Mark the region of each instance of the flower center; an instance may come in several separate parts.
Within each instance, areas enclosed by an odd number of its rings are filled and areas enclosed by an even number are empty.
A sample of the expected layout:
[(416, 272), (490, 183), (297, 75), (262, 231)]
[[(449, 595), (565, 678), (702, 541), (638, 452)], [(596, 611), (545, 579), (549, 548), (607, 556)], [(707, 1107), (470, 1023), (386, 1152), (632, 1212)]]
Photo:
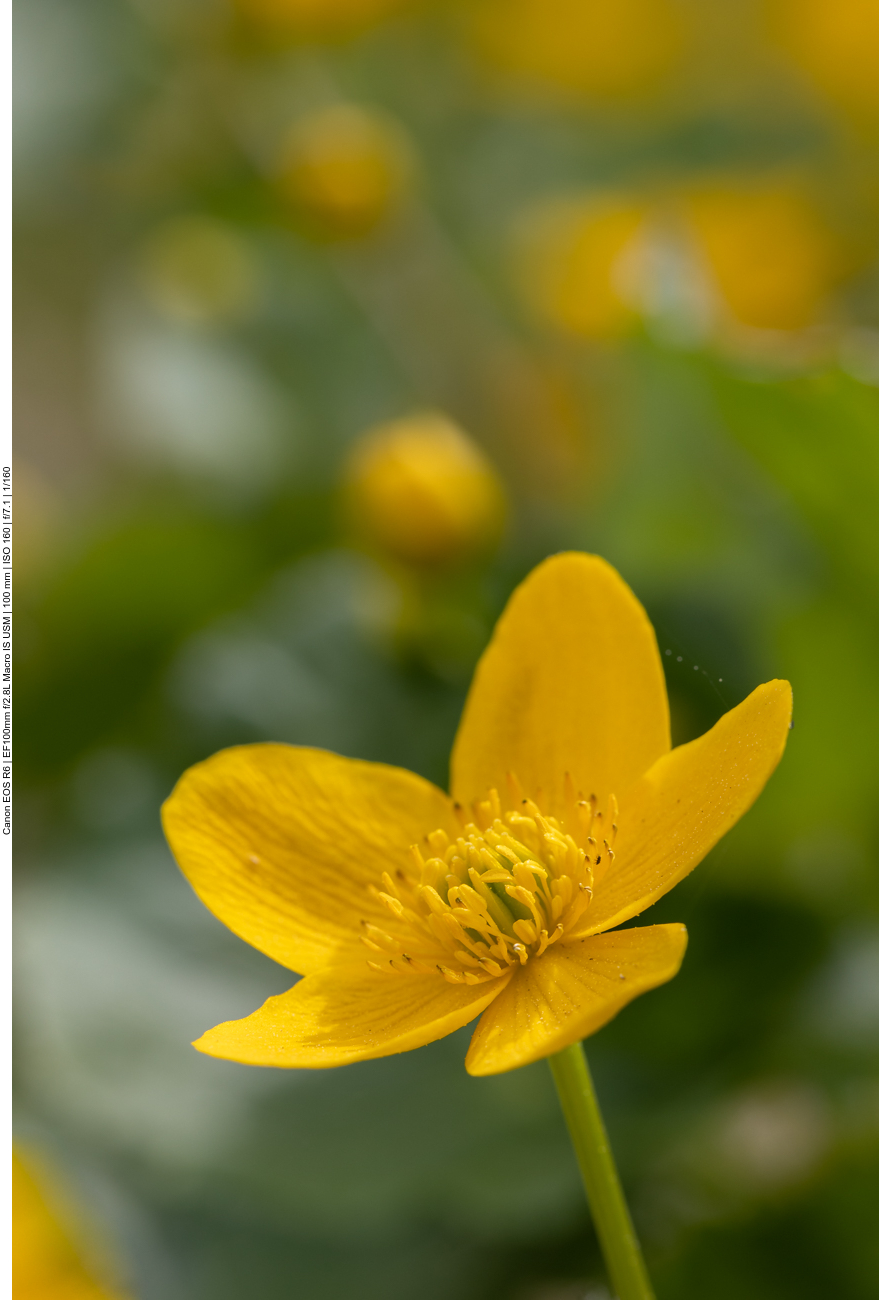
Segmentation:
[[(564, 824), (543, 815), (535, 802), (523, 796), (514, 777), (510, 779), (514, 807), (503, 811), (497, 791), (472, 806), (471, 816), (456, 806), (462, 833), (453, 840), (444, 830), (436, 830), (412, 848), (412, 871), (397, 870), (394, 877), (385, 871), (381, 888), (371, 887), (391, 915), (384, 930), (363, 920), (363, 942), (378, 955), (367, 963), (378, 972), (441, 973), (449, 982), (472, 984), (495, 978), (539, 955), (571, 929), (590, 905), (595, 878), (612, 859), (613, 824), (606, 838), (601, 814), (594, 802), (570, 793)], [(615, 816), (615, 800), (611, 797), (611, 813)]]

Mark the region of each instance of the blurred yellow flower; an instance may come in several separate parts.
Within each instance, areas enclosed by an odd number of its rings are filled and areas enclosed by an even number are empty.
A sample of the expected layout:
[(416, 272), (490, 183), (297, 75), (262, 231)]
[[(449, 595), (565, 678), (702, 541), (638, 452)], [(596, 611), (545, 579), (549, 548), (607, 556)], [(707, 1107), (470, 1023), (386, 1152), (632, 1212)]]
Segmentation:
[(116, 1293), (112, 1295), (89, 1276), (69, 1235), (47, 1203), (39, 1187), (17, 1155), (13, 1151), (12, 1185), (13, 1207), (12, 1232), (13, 1262), (13, 1294), (16, 1300), (115, 1300), (120, 1300)]
[(722, 306), (734, 321), (749, 327), (772, 330), (794, 330), (816, 322), (840, 273), (842, 260), (837, 241), (804, 191), (795, 185), (781, 182), (749, 185), (719, 184), (694, 191), (684, 203), (685, 216), (701, 263)]
[(517, 268), (525, 296), (539, 315), (562, 331), (587, 338), (612, 339), (627, 333), (638, 321), (637, 282), (647, 231), (647, 213), (643, 205), (627, 197), (607, 194), (574, 199), (560, 199), (544, 204), (522, 221), (516, 243)]
[(173, 219), (161, 225), (150, 234), (141, 252), (141, 278), (148, 297), (159, 310), (173, 319), (190, 324), (222, 323), (245, 317), (255, 304), (258, 288), (256, 267), (246, 243), (232, 227), (210, 217), (193, 215)]
[(476, 1076), (502, 1072), (559, 1051), (601, 1027), (635, 996), (674, 977), (683, 957), (687, 931), (678, 923), (614, 930), (652, 904), (688, 873), (752, 804), (783, 753), (791, 717), (791, 688), (781, 680), (762, 685), (699, 739), (671, 751), (664, 675), (654, 634), (643, 608), (613, 568), (596, 556), (567, 552), (544, 561), (515, 592), (477, 669), (452, 754), (451, 797), (411, 772), (311, 749), (269, 744), (227, 749), (186, 772), (163, 808), (165, 831), (177, 860), (202, 901), (239, 936), (306, 978), (247, 1017), (209, 1030), (194, 1046), (217, 1057), (280, 1067), (329, 1067), (404, 1051), (447, 1035), (483, 1013), (470, 1045), (466, 1068)]
[(616, 0), (612, 5), (596, 0), (483, 0), (468, 11), (469, 31), (476, 49), (488, 65), (503, 73), (568, 94), (601, 101), (631, 98), (652, 90), (667, 78), (678, 62), (682, 50), (684, 34), (681, 11), (673, 0)]
[(407, 564), (430, 566), (451, 564), (485, 549), (498, 540), (505, 514), (505, 497), (500, 483), (489, 461), (458, 426), (440, 414), (425, 413), (390, 422), (368, 432), (356, 443), (346, 469), (344, 489), (349, 513), (359, 533), (383, 555)]
[(235, 0), (235, 7), (243, 18), (271, 34), (291, 38), (329, 38), (349, 36), (378, 23), (403, 6), (407, 0)]
[(284, 200), (320, 234), (331, 237), (361, 236), (376, 226), (396, 204), (404, 192), (410, 171), (408, 146), (400, 128), (382, 114), (353, 104), (335, 104), (304, 117), (292, 127), (284, 146), (277, 170), (277, 185)]
[(817, 90), (831, 102), (856, 118), (875, 119), (879, 113), (879, 4), (874, 0), (770, 0), (770, 14), (775, 37)]

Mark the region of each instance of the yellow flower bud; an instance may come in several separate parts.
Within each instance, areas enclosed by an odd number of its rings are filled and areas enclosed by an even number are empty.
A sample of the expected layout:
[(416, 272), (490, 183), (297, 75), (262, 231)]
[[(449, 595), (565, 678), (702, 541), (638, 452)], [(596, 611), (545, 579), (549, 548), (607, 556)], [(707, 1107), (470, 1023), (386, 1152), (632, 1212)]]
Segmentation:
[(146, 242), (141, 255), (141, 277), (146, 293), (156, 307), (171, 318), (189, 324), (223, 323), (246, 316), (255, 304), (258, 290), (256, 266), (247, 245), (234, 229), (219, 221), (206, 216), (187, 216), (168, 221), (153, 232)]
[(697, 252), (720, 303), (737, 323), (754, 328), (780, 330), (800, 329), (815, 322), (841, 270), (842, 257), (836, 239), (802, 189), (791, 183), (776, 182), (752, 186), (716, 185), (691, 194), (684, 207)]
[(374, 228), (396, 204), (404, 192), (409, 173), (408, 147), (402, 132), (396, 124), (379, 113), (349, 104), (337, 104), (308, 115), (293, 126), (287, 139), (278, 168), (278, 188), (284, 200), (320, 234), (330, 237), (359, 236)]
[(243, 19), (271, 34), (292, 39), (323, 38), (330, 39), (349, 36), (377, 24), (403, 4), (406, 0), (236, 0), (236, 7)]
[(499, 539), (505, 515), (505, 495), (495, 471), (482, 453), (456, 424), (440, 414), (424, 413), (384, 424), (366, 433), (354, 447), (345, 475), (345, 494), (350, 515), (361, 536), (388, 557), (417, 566), (443, 566), (487, 549)]
[(680, 13), (672, 0), (564, 0), (483, 0), (469, 15), (470, 34), (477, 51), (488, 65), (506, 75), (575, 96), (602, 101), (631, 98), (652, 90), (667, 77), (679, 60), (683, 34)]
[(564, 332), (587, 338), (606, 339), (622, 336), (638, 322), (637, 283), (647, 230), (646, 208), (627, 197), (607, 196), (556, 201), (539, 209), (523, 222), (518, 243), (518, 266), (524, 293), (538, 314)]

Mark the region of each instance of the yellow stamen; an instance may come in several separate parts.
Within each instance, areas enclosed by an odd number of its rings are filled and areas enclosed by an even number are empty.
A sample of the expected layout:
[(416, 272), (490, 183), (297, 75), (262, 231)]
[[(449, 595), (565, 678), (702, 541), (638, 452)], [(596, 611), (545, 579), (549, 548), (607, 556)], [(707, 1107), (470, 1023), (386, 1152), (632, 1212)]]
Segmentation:
[(373, 970), (401, 974), (409, 971), (440, 974), (453, 984), (473, 984), (497, 978), (539, 956), (573, 927), (590, 905), (595, 879), (611, 866), (618, 809), (612, 795), (604, 815), (593, 797), (585, 799), (576, 790), (569, 775), (565, 777), (565, 814), (562, 821), (543, 815), (536, 801), (526, 796), (514, 774), (508, 776), (510, 806), (505, 810), (495, 789), (469, 809), (455, 806), (461, 833), (454, 840), (443, 830), (433, 831), (411, 849), (412, 872), (382, 873), (381, 888), (370, 887), (390, 913), (385, 929), (363, 921), (363, 941), (373, 954), (368, 963)]

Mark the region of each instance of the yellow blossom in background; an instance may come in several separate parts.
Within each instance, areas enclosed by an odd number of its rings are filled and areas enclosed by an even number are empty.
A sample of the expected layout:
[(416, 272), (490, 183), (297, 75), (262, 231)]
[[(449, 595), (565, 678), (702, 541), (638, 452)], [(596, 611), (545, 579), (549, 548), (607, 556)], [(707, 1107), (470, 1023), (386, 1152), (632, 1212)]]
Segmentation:
[(244, 20), (269, 34), (288, 39), (335, 38), (350, 36), (377, 24), (404, 6), (407, 0), (235, 0), (235, 7)]
[(651, 91), (666, 80), (677, 65), (684, 46), (684, 32), (681, 13), (674, 0), (617, 0), (613, 5), (594, 0), (484, 0), (468, 9), (468, 30), (476, 51), (488, 66), (511, 77), (577, 97), (605, 101), (637, 97)]
[(353, 104), (335, 104), (300, 119), (291, 129), (283, 147), (277, 170), (277, 187), (285, 203), (319, 234), (330, 237), (347, 237), (367, 234), (393, 209), (405, 191), (410, 172), (410, 156), (405, 138), (396, 124), (380, 113)]
[(420, 566), (447, 565), (484, 550), (498, 541), (505, 515), (505, 497), (499, 479), (485, 456), (457, 424), (437, 413), (423, 413), (390, 422), (368, 432), (355, 445), (346, 469), (344, 491), (350, 516), (360, 535), (383, 555), (406, 564)]
[(757, 182), (750, 185), (719, 184), (694, 191), (684, 203), (685, 219), (698, 257), (719, 302), (731, 319), (741, 325), (765, 330), (796, 330), (817, 322), (840, 275), (842, 256), (836, 239), (804, 191), (794, 184)]
[(14, 1300), (123, 1300), (117, 1293), (108, 1291), (89, 1275), (69, 1234), (47, 1202), (39, 1186), (17, 1155), (13, 1153), (12, 1182), (13, 1211), (12, 1215), (13, 1287)]
[(613, 568), (598, 557), (567, 552), (544, 561), (514, 593), (476, 670), (452, 755), (451, 796), (411, 772), (313, 749), (263, 743), (226, 750), (186, 772), (163, 808), (165, 832), (178, 862), (201, 900), (238, 935), (305, 978), (243, 1020), (223, 1023), (197, 1040), (198, 1049), (217, 1057), (280, 1067), (329, 1067), (415, 1048), (455, 1031), (482, 1013), (467, 1055), (467, 1069), (478, 1076), (502, 1072), (552, 1054), (596, 1031), (634, 997), (674, 977), (683, 958), (687, 931), (677, 923), (615, 930), (661, 897), (691, 870), (754, 801), (782, 755), (791, 719), (791, 692), (786, 681), (763, 684), (698, 740), (672, 750), (663, 669), (653, 630), (640, 604)]
[(170, 318), (189, 324), (225, 323), (245, 317), (254, 307), (258, 292), (258, 278), (254, 260), (245, 242), (234, 229), (210, 217), (193, 215), (177, 218), (163, 224), (150, 234), (141, 252), (141, 281), (151, 302)]
[(876, 120), (879, 116), (879, 4), (874, 0), (769, 0), (769, 16), (774, 38), (818, 92), (831, 103), (857, 119)]
[(638, 323), (637, 280), (644, 253), (648, 213), (642, 204), (625, 196), (600, 195), (574, 199), (560, 199), (546, 203), (521, 221), (516, 244), (517, 272), (526, 298), (540, 317), (566, 333), (591, 339), (612, 339), (622, 336)]

